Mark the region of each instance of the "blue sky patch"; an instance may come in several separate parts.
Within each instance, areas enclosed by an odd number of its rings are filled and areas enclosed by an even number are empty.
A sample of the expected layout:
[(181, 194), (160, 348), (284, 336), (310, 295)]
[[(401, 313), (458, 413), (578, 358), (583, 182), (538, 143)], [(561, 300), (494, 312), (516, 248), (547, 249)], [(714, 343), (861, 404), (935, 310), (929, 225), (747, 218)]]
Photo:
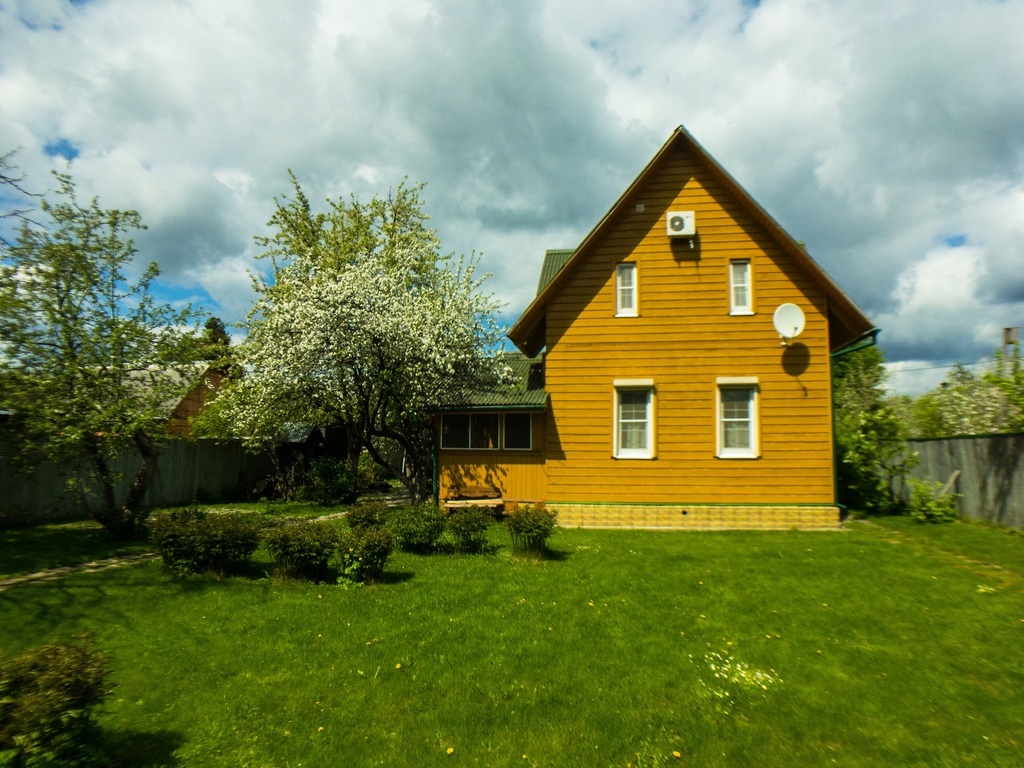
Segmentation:
[(44, 145), (43, 149), (47, 156), (51, 157), (55, 157), (59, 156), (68, 161), (75, 159), (80, 153), (78, 148), (69, 140), (65, 138), (61, 138), (57, 140), (49, 142)]
[(957, 235), (952, 235), (942, 238), (942, 242), (949, 248), (960, 248), (967, 244), (967, 234), (955, 234)]

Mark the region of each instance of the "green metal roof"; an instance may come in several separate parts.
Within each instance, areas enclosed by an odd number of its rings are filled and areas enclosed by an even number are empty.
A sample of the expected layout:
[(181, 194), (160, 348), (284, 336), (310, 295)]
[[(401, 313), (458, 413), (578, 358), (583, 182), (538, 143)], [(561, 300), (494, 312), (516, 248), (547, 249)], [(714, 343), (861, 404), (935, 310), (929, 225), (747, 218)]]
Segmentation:
[(574, 249), (548, 249), (545, 254), (537, 289), (538, 296), (548, 284), (566, 264), (574, 252)]
[(439, 411), (491, 410), (543, 410), (547, 402), (547, 394), (544, 387), (543, 357), (529, 358), (518, 352), (503, 352), (498, 355), (498, 362), (505, 366), (506, 374), (501, 381), (489, 387), (455, 394)]

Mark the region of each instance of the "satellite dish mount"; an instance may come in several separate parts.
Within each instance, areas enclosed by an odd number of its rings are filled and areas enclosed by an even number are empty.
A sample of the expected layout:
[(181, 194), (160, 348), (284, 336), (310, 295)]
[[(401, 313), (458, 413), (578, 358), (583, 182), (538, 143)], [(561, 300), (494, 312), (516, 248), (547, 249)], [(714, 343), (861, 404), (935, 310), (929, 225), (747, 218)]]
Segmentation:
[(787, 346), (792, 339), (797, 337), (803, 332), (805, 325), (805, 315), (798, 305), (790, 303), (786, 303), (779, 306), (774, 312), (773, 321), (774, 326), (781, 338), (781, 346)]

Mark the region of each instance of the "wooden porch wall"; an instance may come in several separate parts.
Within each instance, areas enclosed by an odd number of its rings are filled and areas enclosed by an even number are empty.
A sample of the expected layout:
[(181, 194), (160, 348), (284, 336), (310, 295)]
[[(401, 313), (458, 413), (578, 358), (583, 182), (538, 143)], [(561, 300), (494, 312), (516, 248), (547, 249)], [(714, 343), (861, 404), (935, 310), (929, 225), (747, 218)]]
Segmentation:
[(504, 499), (518, 501), (541, 501), (546, 498), (547, 486), (543, 447), (545, 443), (545, 417), (543, 413), (533, 414), (532, 422), (534, 451), (520, 451), (489, 450), (483, 451), (461, 450), (439, 450), (439, 494), (441, 499), (449, 498), (452, 487), (485, 485), (498, 489)]

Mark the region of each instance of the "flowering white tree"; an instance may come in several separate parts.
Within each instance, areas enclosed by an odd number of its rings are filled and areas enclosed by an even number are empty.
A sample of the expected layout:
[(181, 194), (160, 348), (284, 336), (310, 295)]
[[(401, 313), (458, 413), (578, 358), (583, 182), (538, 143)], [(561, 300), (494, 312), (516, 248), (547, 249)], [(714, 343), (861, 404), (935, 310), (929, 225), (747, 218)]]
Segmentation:
[[(245, 377), (221, 395), (221, 413), (237, 435), (253, 443), (279, 438), (295, 424), (345, 426), (350, 438), (350, 460), (364, 447), (378, 464), (389, 467), (405, 484), (414, 502), (428, 497), (432, 479), (433, 431), (431, 413), (464, 386), (493, 379), (497, 374), (486, 354), (501, 336), (493, 317), (499, 305), (492, 296), (482, 293), (475, 261), (439, 256), (434, 232), (423, 227), (417, 188), (401, 186), (390, 199), (332, 204), (332, 213), (313, 216), (296, 183), (296, 200), (279, 208), (273, 220), (279, 227), (277, 237), (267, 240), (274, 263), (273, 280), (256, 280), (261, 294), (249, 316), (249, 335), (238, 350)], [(384, 446), (396, 444), (404, 450), (404, 468)]]

